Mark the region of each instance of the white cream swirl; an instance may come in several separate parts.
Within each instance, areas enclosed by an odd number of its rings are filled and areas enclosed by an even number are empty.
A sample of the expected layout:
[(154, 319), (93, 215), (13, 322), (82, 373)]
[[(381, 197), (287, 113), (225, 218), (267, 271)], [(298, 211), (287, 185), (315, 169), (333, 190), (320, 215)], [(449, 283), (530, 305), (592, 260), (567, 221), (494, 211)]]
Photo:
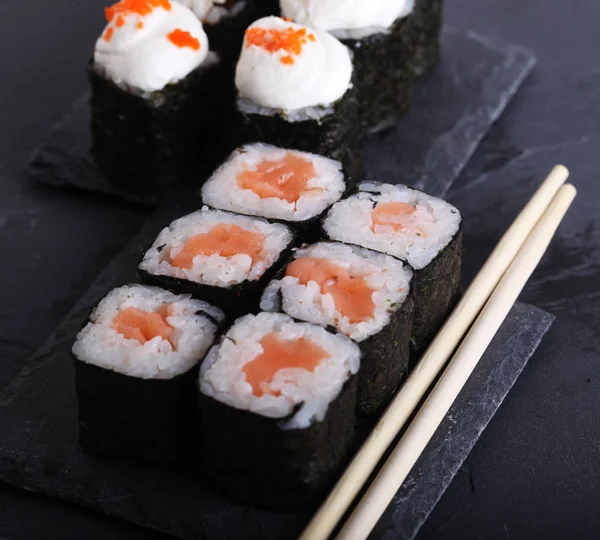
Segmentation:
[[(95, 45), (94, 62), (98, 69), (119, 85), (134, 88), (146, 92), (150, 92), (162, 89), (169, 84), (183, 79), (204, 61), (209, 51), (208, 40), (201, 23), (191, 10), (177, 2), (165, 2), (165, 7), (153, 7), (150, 13), (143, 15), (130, 11), (116, 11)], [(172, 40), (174, 36), (188, 38), (183, 43), (178, 39)]]
[[(287, 111), (322, 105), (330, 105), (342, 97), (351, 85), (353, 67), (349, 51), (343, 44), (325, 31), (311, 29), (304, 26), (285, 21), (278, 17), (267, 17), (258, 20), (247, 29), (245, 39), (236, 70), (235, 82), (240, 97), (248, 99), (259, 106), (280, 109)], [(289, 47), (276, 47), (277, 42), (288, 43)], [(293, 36), (288, 39), (288, 31)]]
[(297, 22), (328, 31), (370, 28), (388, 29), (398, 19), (412, 13), (414, 6), (414, 0), (280, 0), (282, 16), (288, 17)]

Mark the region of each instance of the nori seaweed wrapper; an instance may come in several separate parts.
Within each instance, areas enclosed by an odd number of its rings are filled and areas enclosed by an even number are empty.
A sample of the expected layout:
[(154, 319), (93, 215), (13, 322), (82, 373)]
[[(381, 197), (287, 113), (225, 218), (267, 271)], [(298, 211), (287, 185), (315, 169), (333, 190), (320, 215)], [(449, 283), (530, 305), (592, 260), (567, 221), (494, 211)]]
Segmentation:
[(143, 379), (125, 375), (83, 362), (75, 357), (75, 380), (79, 411), (79, 445), (88, 452), (105, 458), (141, 462), (154, 466), (181, 469), (189, 467), (195, 453), (197, 432), (195, 428), (197, 421), (197, 382), (198, 366), (171, 379)]
[(289, 245), (280, 254), (278, 260), (273, 263), (258, 280), (248, 281), (237, 284), (233, 284), (228, 287), (221, 287), (198, 283), (190, 280), (163, 275), (154, 274), (138, 268), (138, 277), (142, 283), (157, 286), (169, 290), (177, 294), (190, 294), (195, 298), (202, 300), (222, 309), (225, 313), (226, 321), (230, 322), (243, 315), (258, 312), (261, 295), (265, 287), (289, 257), (292, 251), (298, 244), (295, 234)]
[(315, 422), (306, 429), (285, 430), (281, 427), (287, 419), (272, 419), (244, 410), (234, 408), (200, 393), (200, 467), (205, 480), (220, 494), (246, 505), (278, 509), (286, 509), (312, 505), (330, 489), (344, 466), (350, 450), (354, 431), (357, 376), (352, 376), (346, 383), (337, 398), (331, 402), (323, 422)]
[(397, 20), (387, 32), (380, 32), (358, 39), (344, 38), (338, 36), (342, 42), (352, 50), (357, 90), (358, 110), (361, 136), (380, 130), (392, 125), (409, 107), (412, 95), (412, 89), (415, 78), (413, 66), (414, 51), (413, 47), (414, 33), (411, 33), (412, 26), (411, 15)]
[[(360, 342), (355, 342), (359, 345), (361, 352), (361, 367), (358, 374), (357, 391), (357, 406), (356, 413), (359, 419), (371, 418), (381, 413), (391, 400), (404, 381), (409, 371), (411, 355), (411, 338), (413, 325), (414, 303), (413, 299), (414, 277), (411, 281), (411, 291), (401, 306), (393, 306), (394, 310), (390, 315), (390, 321), (381, 331)], [(287, 266), (294, 261), (296, 257), (290, 256), (284, 267), (274, 276), (272, 280), (280, 280), (284, 278)], [(277, 303), (273, 310), (292, 315), (284, 310), (281, 289), (277, 293)], [(345, 244), (353, 247), (357, 247), (362, 251), (378, 254), (378, 252), (349, 244)], [(333, 332), (340, 332), (340, 330), (332, 326), (326, 328)]]
[(229, 150), (224, 141), (225, 125), (231, 118), (233, 108), (222, 99), (223, 69), (219, 62), (202, 64), (181, 81), (168, 85), (162, 90), (144, 94), (137, 90), (125, 90), (97, 71), (91, 60), (88, 65), (88, 78), (91, 85), (91, 118), (92, 154), (99, 169), (113, 182), (143, 188), (147, 186), (198, 180), (198, 176), (207, 175)]
[(459, 229), (449, 244), (441, 250), (434, 260), (424, 268), (416, 271), (413, 282), (414, 302), (414, 320), (412, 336), (412, 343), (413, 355), (418, 355), (427, 347), (452, 311), (460, 294), (460, 283), (463, 243), (462, 245), (463, 227), (462, 222)]
[[(353, 77), (353, 84), (339, 100), (327, 107), (317, 106), (292, 112), (302, 120), (291, 121), (285, 111), (257, 106), (246, 100), (238, 98), (237, 109), (241, 125), (240, 143), (261, 142), (285, 148), (300, 150), (326, 156), (341, 162), (347, 175), (346, 180), (348, 186), (353, 186), (363, 177), (362, 164), (358, 144), (359, 133), (357, 124), (358, 116), (356, 92), (356, 82)], [(319, 112), (318, 119), (312, 112)]]
[(411, 19), (412, 62), (414, 71), (417, 76), (421, 76), (434, 67), (438, 62), (440, 54), (440, 39), (443, 20), (443, 0), (415, 0), (414, 10)]

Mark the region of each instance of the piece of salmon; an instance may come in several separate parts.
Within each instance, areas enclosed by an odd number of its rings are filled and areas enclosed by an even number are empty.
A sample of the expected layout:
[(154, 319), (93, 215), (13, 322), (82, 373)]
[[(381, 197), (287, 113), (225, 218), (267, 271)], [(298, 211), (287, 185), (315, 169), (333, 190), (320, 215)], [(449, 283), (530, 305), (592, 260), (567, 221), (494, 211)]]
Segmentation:
[(353, 324), (365, 321), (373, 318), (375, 310), (375, 304), (372, 297), (374, 292), (369, 286), (364, 276), (353, 276), (344, 268), (326, 259), (303, 257), (295, 260), (286, 268), (286, 275), (296, 277), (302, 285), (306, 285), (310, 281), (316, 282), (321, 288), (321, 294), (331, 294), (337, 310)]
[(249, 231), (235, 224), (218, 224), (207, 233), (197, 235), (188, 240), (181, 251), (171, 261), (172, 266), (189, 269), (193, 267), (193, 259), (198, 255), (219, 255), (225, 258), (229, 258), (239, 254), (245, 254), (250, 256), (254, 264), (264, 258), (263, 252), (264, 248), (265, 236), (260, 233)]
[(158, 336), (165, 340), (171, 341), (173, 329), (166, 320), (170, 313), (169, 306), (165, 305), (160, 308), (157, 312), (147, 312), (134, 307), (127, 308), (119, 313), (113, 321), (113, 328), (127, 339), (134, 339), (143, 344), (153, 339)]
[(324, 349), (309, 339), (305, 338), (286, 340), (281, 333), (273, 332), (263, 337), (260, 343), (263, 349), (262, 353), (243, 367), (247, 382), (252, 386), (253, 394), (259, 397), (265, 394), (279, 395), (279, 391), (270, 390), (270, 384), (278, 371), (291, 368), (302, 369), (313, 372), (323, 359), (331, 357)]
[(414, 206), (405, 202), (388, 202), (379, 204), (373, 209), (371, 216), (372, 224), (371, 228), (375, 233), (378, 226), (390, 228), (397, 233), (407, 226), (416, 210)]
[(313, 163), (309, 160), (292, 153), (288, 153), (280, 160), (265, 160), (258, 164), (255, 170), (244, 170), (237, 175), (237, 182), (239, 187), (250, 190), (262, 198), (276, 198), (295, 203), (308, 189), (308, 182), (316, 176), (316, 171)]

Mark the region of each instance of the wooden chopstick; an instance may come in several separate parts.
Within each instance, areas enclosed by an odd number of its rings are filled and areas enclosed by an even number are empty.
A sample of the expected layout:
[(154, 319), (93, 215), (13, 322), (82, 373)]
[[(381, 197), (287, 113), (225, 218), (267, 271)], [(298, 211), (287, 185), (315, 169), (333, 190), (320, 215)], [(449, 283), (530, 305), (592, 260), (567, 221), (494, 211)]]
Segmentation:
[(427, 350), (411, 375), (407, 380), (332, 491), (301, 535), (301, 540), (324, 540), (328, 538), (363, 486), (387, 449), (402, 428), (437, 376), (487, 300), (523, 243), (570, 174), (564, 166), (555, 167), (507, 231), (482, 268), (445, 324)]
[(547, 249), (550, 242), (576, 194), (575, 188), (571, 185), (564, 185), (529, 236), (496, 288), (445, 371), (402, 438), (371, 485), (360, 503), (342, 529), (339, 538), (356, 540), (366, 538), (373, 528), (404, 481), (471, 374)]

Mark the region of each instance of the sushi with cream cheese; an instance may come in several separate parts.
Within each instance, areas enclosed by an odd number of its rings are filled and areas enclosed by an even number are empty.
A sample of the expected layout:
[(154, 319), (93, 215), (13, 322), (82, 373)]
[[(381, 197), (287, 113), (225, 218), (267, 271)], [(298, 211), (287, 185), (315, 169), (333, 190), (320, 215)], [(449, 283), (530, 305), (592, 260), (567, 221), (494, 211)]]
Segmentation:
[(447, 202), (401, 185), (366, 183), (360, 185), (358, 193), (335, 204), (329, 212), (323, 223), (324, 232), (330, 239), (354, 244), (394, 256), (407, 262), (416, 270), (413, 291), (414, 305), (413, 347), (416, 352), (423, 350), (439, 329), (452, 309), (459, 292), (462, 251), (462, 219), (459, 211)]
[(243, 142), (261, 142), (323, 155), (342, 162), (350, 177), (360, 176), (360, 159), (356, 150), (357, 140), (357, 107), (353, 82), (352, 58), (349, 49), (325, 31), (316, 30), (275, 17), (266, 17), (255, 22), (247, 29), (236, 70), (237, 108), (241, 118)]
[(260, 313), (239, 318), (210, 351), (202, 364), (199, 381), (200, 397), (201, 465), (216, 490), (238, 501), (254, 506), (285, 507), (301, 505), (312, 502), (327, 489), (347, 457), (353, 434), (356, 387), (356, 374), (360, 367), (360, 352), (358, 346), (347, 337), (307, 323), (297, 322), (284, 314)]
[(222, 308), (229, 320), (257, 309), (262, 289), (287, 258), (295, 241), (295, 234), (286, 226), (279, 223), (271, 223), (264, 219), (240, 215), (202, 207), (202, 209), (176, 220), (161, 232), (143, 258), (138, 269), (141, 279), (147, 284), (161, 286), (179, 293), (188, 293)]
[(79, 333), (71, 351), (75, 359), (75, 378), (79, 412), (79, 442), (86, 451), (108, 458), (134, 460), (158, 466), (184, 467), (191, 458), (195, 442), (196, 398), (195, 382), (199, 363), (213, 342), (223, 315), (219, 309), (188, 296), (178, 296), (159, 288), (129, 285), (112, 290), (94, 309), (87, 324)]
[(362, 352), (361, 368), (358, 382), (357, 415), (364, 417), (380, 412), (389, 402), (407, 374), (409, 366), (413, 308), (411, 288), (413, 272), (408, 265), (391, 256), (346, 244), (327, 242), (321, 242), (294, 251), (289, 263), (267, 287), (261, 301), (261, 309), (268, 311), (281, 311), (294, 318), (334, 329), (348, 336), (359, 344)]
[(301, 240), (306, 241), (316, 238), (319, 232), (321, 217), (328, 208), (342, 197), (346, 190), (346, 183), (340, 162), (310, 153), (280, 148), (260, 143), (246, 145), (235, 150), (220, 168), (204, 183), (201, 193), (203, 202), (214, 208), (281, 221), (296, 229)]
[[(167, 0), (122, 0), (105, 9), (107, 25), (96, 43), (93, 57), (88, 66), (88, 76), (91, 86), (91, 118), (92, 154), (99, 169), (112, 181), (133, 186), (162, 184), (182, 181), (213, 168), (222, 156), (219, 123), (222, 112), (219, 90), (223, 84), (218, 57), (210, 51), (208, 39), (200, 21), (190, 10), (178, 2)], [(203, 136), (213, 126), (211, 137)]]
[(410, 103), (415, 75), (413, 66), (416, 38), (412, 16), (415, 0), (376, 0), (372, 1), (338, 0), (281, 0), (281, 14), (296, 22), (330, 32), (352, 50), (354, 64), (361, 134), (379, 130), (389, 126), (406, 111)]

